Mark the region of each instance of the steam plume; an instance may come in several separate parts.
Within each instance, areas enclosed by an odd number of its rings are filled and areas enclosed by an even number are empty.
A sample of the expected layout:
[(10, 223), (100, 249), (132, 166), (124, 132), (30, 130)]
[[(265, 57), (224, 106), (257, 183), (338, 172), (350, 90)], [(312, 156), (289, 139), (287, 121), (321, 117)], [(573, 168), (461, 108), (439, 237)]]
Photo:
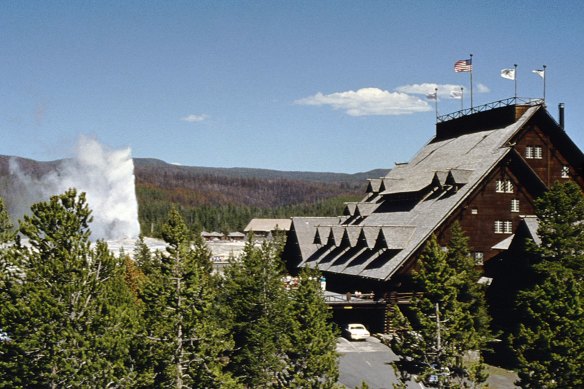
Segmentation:
[(68, 189), (74, 187), (80, 192), (86, 192), (89, 206), (92, 210), (93, 220), (91, 227), (93, 239), (107, 239), (134, 238), (138, 236), (140, 231), (138, 220), (138, 209), (135, 191), (134, 167), (130, 149), (112, 150), (102, 145), (96, 140), (82, 135), (78, 142), (74, 158), (63, 160), (55, 170), (39, 178), (35, 178), (24, 173), (15, 160), (10, 160), (10, 173), (17, 178), (18, 185), (18, 202), (12, 202), (12, 215), (22, 216), (24, 208), (29, 209), (33, 203), (46, 200), (53, 195), (63, 193)]

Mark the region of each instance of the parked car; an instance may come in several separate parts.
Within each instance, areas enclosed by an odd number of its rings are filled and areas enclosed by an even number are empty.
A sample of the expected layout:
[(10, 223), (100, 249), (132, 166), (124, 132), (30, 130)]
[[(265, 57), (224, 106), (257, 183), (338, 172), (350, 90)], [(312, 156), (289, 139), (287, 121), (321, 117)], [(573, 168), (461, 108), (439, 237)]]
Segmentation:
[(344, 336), (351, 340), (362, 340), (366, 339), (370, 336), (370, 332), (366, 329), (364, 325), (359, 323), (351, 323), (344, 326), (343, 331)]
[(450, 375), (450, 370), (446, 367), (441, 367), (437, 364), (431, 364), (430, 367), (429, 372), (425, 379), (426, 384), (431, 387), (437, 387), (444, 383), (444, 382)]

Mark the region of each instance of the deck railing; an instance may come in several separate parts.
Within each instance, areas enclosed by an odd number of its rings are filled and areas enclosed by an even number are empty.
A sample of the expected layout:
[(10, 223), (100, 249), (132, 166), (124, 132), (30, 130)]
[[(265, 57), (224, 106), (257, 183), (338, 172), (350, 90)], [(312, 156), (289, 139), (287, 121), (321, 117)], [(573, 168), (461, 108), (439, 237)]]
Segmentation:
[(496, 108), (504, 107), (512, 105), (525, 105), (529, 106), (542, 105), (545, 103), (543, 99), (535, 98), (529, 98), (513, 97), (505, 99), (470, 108), (461, 110), (451, 113), (439, 116), (437, 116), (437, 123), (441, 123), (447, 121), (476, 113), (490, 110)]

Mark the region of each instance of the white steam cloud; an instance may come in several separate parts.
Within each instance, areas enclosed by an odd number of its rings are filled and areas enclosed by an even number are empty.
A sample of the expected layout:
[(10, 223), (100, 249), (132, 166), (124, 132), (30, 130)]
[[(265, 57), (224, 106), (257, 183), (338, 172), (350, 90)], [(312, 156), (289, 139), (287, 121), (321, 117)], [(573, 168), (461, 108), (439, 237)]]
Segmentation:
[(18, 192), (19, 203), (15, 215), (22, 216), (25, 206), (28, 210), (33, 203), (47, 200), (50, 196), (63, 193), (70, 188), (76, 188), (78, 192), (85, 192), (89, 206), (92, 210), (93, 222), (90, 226), (92, 233), (92, 239), (107, 239), (134, 238), (139, 235), (138, 208), (135, 189), (134, 167), (130, 149), (114, 150), (107, 148), (94, 139), (83, 136), (78, 142), (74, 158), (64, 160), (57, 166), (55, 170), (39, 178), (25, 174), (13, 159), (10, 164), (10, 173), (18, 179)]

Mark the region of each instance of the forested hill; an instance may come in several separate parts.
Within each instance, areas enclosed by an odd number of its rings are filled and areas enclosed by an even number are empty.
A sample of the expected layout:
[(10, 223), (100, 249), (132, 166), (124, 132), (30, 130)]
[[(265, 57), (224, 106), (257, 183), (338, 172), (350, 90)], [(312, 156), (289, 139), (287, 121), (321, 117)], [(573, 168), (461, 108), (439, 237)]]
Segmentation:
[(290, 172), (262, 169), (193, 167), (172, 165), (159, 160), (135, 158), (136, 189), (140, 208), (140, 218), (144, 233), (155, 235), (171, 204), (178, 204), (188, 224), (198, 230), (241, 231), (250, 220), (255, 217), (287, 218), (293, 216), (332, 216), (342, 214), (344, 202), (360, 200), (364, 195), (367, 185), (367, 178), (380, 178), (388, 172), (380, 169), (358, 174), (300, 172)]
[[(198, 230), (241, 231), (252, 217), (268, 217), (285, 218), (293, 216), (333, 216), (342, 214), (344, 202), (360, 200), (364, 195), (367, 185), (367, 178), (378, 178), (384, 176), (389, 170), (378, 169), (355, 174), (306, 172), (290, 172), (264, 169), (196, 167), (175, 165), (156, 159), (135, 158), (136, 193), (139, 205), (139, 217), (143, 232), (147, 235), (158, 235), (159, 229), (172, 205), (176, 205), (192, 228)], [(22, 170), (33, 175), (42, 175), (54, 169), (59, 161), (41, 162), (18, 158)], [(0, 156), (0, 182), (10, 185), (8, 163), (10, 157)]]
[(376, 170), (365, 173), (349, 174), (335, 173), (289, 172), (263, 169), (191, 167), (174, 165), (158, 160), (134, 158), (137, 187), (146, 190), (154, 188), (167, 192), (169, 200), (184, 205), (231, 205), (254, 206), (266, 208), (314, 202), (341, 195), (364, 195), (367, 183), (366, 178), (377, 178), (385, 175), (388, 171)]

